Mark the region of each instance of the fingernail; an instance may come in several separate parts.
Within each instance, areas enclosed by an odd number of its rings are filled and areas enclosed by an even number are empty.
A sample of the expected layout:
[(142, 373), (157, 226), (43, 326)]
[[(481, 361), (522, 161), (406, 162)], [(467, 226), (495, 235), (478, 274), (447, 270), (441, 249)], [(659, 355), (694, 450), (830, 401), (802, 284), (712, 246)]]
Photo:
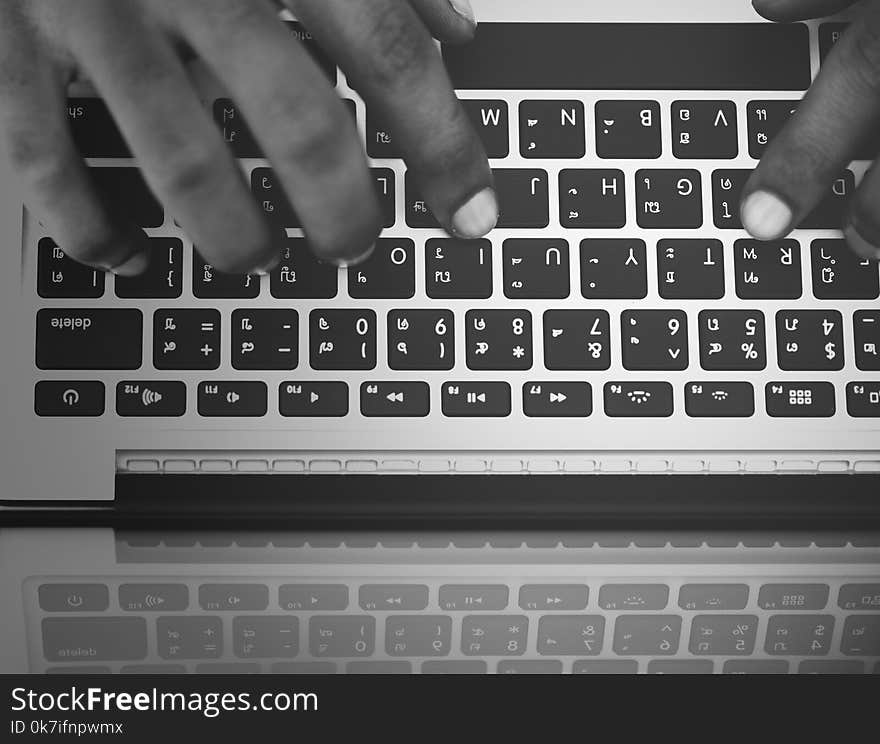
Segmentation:
[(474, 26), (477, 25), (476, 17), (472, 7), (468, 0), (449, 0), (451, 6), (454, 11), (461, 16)]
[(771, 240), (783, 237), (790, 232), (793, 215), (791, 208), (780, 198), (771, 192), (762, 190), (752, 193), (743, 203), (741, 209), (741, 217), (744, 228), (754, 237), (759, 240)]
[(472, 197), (453, 215), (452, 222), (453, 231), (458, 236), (464, 238), (481, 238), (494, 229), (498, 222), (499, 210), (496, 194), (492, 188), (486, 188)]
[(146, 251), (139, 251), (121, 264), (109, 270), (114, 274), (123, 277), (130, 277), (137, 276), (145, 272), (148, 267), (150, 262), (149, 255)]
[(342, 258), (334, 259), (334, 262), (341, 268), (348, 268), (357, 266), (365, 262), (371, 257), (375, 250), (375, 244), (373, 244), (365, 251), (360, 255), (350, 258)]
[(880, 260), (880, 247), (874, 245), (862, 237), (862, 236), (853, 225), (848, 225), (844, 231), (844, 237), (849, 247), (857, 254), (863, 258), (874, 260)]

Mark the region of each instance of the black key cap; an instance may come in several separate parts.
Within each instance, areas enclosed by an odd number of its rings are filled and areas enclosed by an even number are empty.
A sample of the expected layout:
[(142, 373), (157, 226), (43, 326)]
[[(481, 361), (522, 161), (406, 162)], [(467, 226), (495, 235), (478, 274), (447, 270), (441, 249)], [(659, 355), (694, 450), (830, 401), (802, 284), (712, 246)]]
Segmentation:
[(272, 272), (270, 278), (271, 295), (277, 299), (331, 299), (337, 296), (338, 288), (338, 269), (335, 265), (323, 262), (316, 258), (304, 238), (286, 239), (281, 251), (281, 262)]
[(415, 228), (440, 229), (440, 225), (421, 193), (414, 178), (408, 170), (405, 175), (405, 202), (404, 207), (407, 226)]
[(660, 157), (662, 150), (660, 106), (656, 101), (633, 101), (605, 100), (596, 102), (595, 113), (595, 123), (598, 157), (605, 159), (655, 159)]
[(826, 197), (799, 225), (799, 229), (825, 229), (840, 230), (843, 226), (849, 198), (855, 191), (855, 180), (854, 175), (851, 171), (847, 170), (833, 182), (829, 193)]
[(253, 309), (251, 310), (236, 310), (232, 316), (232, 367), (238, 370), (291, 370), (296, 368), (298, 363), (298, 314), (296, 310), (280, 309)]
[(861, 299), (870, 300), (880, 298), (880, 276), (877, 262), (858, 257), (846, 244), (845, 240), (816, 240), (811, 244), (813, 292), (816, 299)]
[(605, 413), (608, 417), (670, 417), (673, 412), (673, 390), (672, 385), (666, 382), (642, 382), (632, 383), (610, 382), (605, 385), (604, 390)]
[(560, 208), (560, 222), (563, 227), (573, 229), (587, 229), (620, 228), (626, 224), (626, 191), (623, 171), (608, 169), (568, 169), (560, 171), (559, 180)]
[(880, 418), (880, 382), (851, 382), (846, 387), (847, 409), (849, 416), (856, 418)]
[(672, 121), (673, 151), (676, 158), (683, 159), (735, 159), (738, 154), (738, 141), (737, 112), (735, 103), (731, 101), (677, 101), (672, 104)]
[(131, 223), (142, 228), (158, 228), (164, 223), (164, 212), (162, 207), (153, 195), (137, 168), (102, 168), (92, 167), (90, 172), (101, 195), (105, 200), (109, 212), (121, 221)]
[(742, 191), (752, 171), (745, 169), (714, 170), (711, 178), (712, 190), (713, 217), (715, 226), (721, 229), (743, 229), (739, 211)]
[(454, 313), (448, 310), (393, 310), (388, 313), (387, 325), (388, 347), (388, 366), (394, 370), (451, 370), (455, 365), (455, 348)]
[(116, 388), (116, 414), (123, 417), (178, 417), (185, 415), (187, 392), (185, 383), (177, 381), (121, 381)]
[(198, 387), (198, 413), (204, 417), (258, 417), (265, 416), (267, 412), (267, 385), (262, 382), (201, 382)]
[(143, 317), (141, 311), (136, 309), (76, 309), (55, 308), (38, 310), (36, 324), (36, 367), (46, 370), (115, 370), (138, 369), (142, 362), (142, 343)]
[(825, 371), (844, 369), (843, 320), (839, 311), (784, 311), (777, 312), (776, 321), (778, 362), (780, 369), (787, 371)]
[(752, 384), (747, 382), (729, 382), (705, 381), (688, 383), (685, 387), (685, 403), (687, 416), (698, 418), (729, 417), (751, 417), (755, 412), (754, 390)]
[(797, 109), (800, 101), (788, 100), (759, 100), (748, 102), (747, 107), (748, 137), (749, 153), (753, 159), (760, 160), (768, 144), (780, 131)]
[(670, 310), (645, 310), (643, 311), (625, 311), (621, 318), (621, 337), (623, 365), (626, 369), (636, 371), (659, 370), (682, 370), (687, 369), (689, 362), (687, 335), (687, 315), (684, 311)]
[(377, 321), (375, 311), (366, 309), (360, 310), (328, 310), (311, 310), (309, 338), (311, 365), (314, 370), (368, 370), (376, 367), (376, 355)]
[(262, 148), (254, 136), (246, 121), (242, 111), (233, 101), (227, 98), (220, 98), (215, 100), (212, 107), (214, 120), (219, 129), (224, 140), (230, 148), (235, 156), (239, 158), (263, 158), (264, 154)]
[(140, 275), (132, 277), (115, 276), (115, 290), (117, 297), (141, 299), (174, 299), (181, 296), (183, 283), (183, 246), (181, 240), (174, 238), (149, 238), (150, 263), (146, 271)]
[(505, 382), (449, 382), (442, 385), (442, 412), (445, 417), (508, 417), (511, 412), (511, 392), (510, 385)]
[(834, 415), (836, 410), (834, 387), (830, 382), (773, 382), (767, 384), (765, 390), (767, 412), (769, 416), (779, 418), (791, 417), (795, 418), (810, 417), (830, 417)]
[(585, 382), (554, 382), (529, 382), (523, 385), (523, 413), (529, 417), (589, 417), (592, 413), (592, 388), (590, 384)]
[(260, 277), (256, 275), (250, 275), (230, 274), (218, 271), (199, 254), (198, 250), (193, 248), (193, 278), (192, 287), (194, 296), (201, 299), (254, 299), (260, 295)]
[(495, 184), (501, 212), (498, 222), (498, 228), (543, 228), (549, 226), (549, 179), (546, 171), (534, 169), (494, 169)]
[(723, 247), (721, 241), (708, 239), (671, 239), (658, 241), (657, 251), (659, 295), (665, 299), (721, 299), (724, 295), (724, 264)]
[(391, 131), (380, 118), (375, 115), (373, 107), (368, 106), (366, 112), (366, 149), (370, 158), (379, 159), (396, 159), (401, 157), (400, 150)]
[(639, 170), (636, 174), (636, 197), (637, 219), (639, 226), (645, 228), (697, 228), (703, 226), (701, 174), (695, 170)]
[(836, 22), (834, 23), (824, 23), (819, 26), (819, 41), (820, 59), (823, 64), (834, 45), (839, 41), (849, 24), (845, 23)]
[(345, 417), (349, 411), (349, 394), (348, 385), (343, 382), (310, 382), (283, 382), (279, 388), (279, 410), (281, 415), (285, 417)]
[(856, 366), (862, 371), (880, 371), (880, 311), (857, 311), (854, 315), (854, 335)]
[(802, 295), (801, 254), (800, 244), (795, 240), (785, 240), (766, 242), (749, 239), (736, 240), (734, 247), (735, 277), (737, 296), (742, 299), (799, 299)]
[(405, 299), (413, 297), (415, 293), (415, 245), (412, 240), (403, 238), (380, 238), (376, 242), (372, 255), (359, 265), (348, 269), (348, 289), (350, 297), (358, 299)]
[(281, 228), (302, 228), (301, 222), (294, 209), (283, 190), (280, 182), (271, 168), (260, 167), (254, 169), (251, 173), (251, 189), (255, 200), (268, 220), (274, 225)]
[(520, 102), (519, 111), (520, 151), (523, 158), (583, 158), (586, 152), (585, 108), (583, 102), (571, 100), (561, 101), (534, 100)]
[(383, 227), (388, 228), (393, 226), (396, 221), (396, 178), (393, 170), (385, 168), (372, 168), (371, 173), (374, 179), (376, 192), (380, 205), (381, 213), (383, 217)]
[(570, 295), (569, 249), (568, 241), (555, 239), (507, 239), (503, 244), (504, 295), (511, 299), (563, 299)]
[(466, 335), (467, 365), (469, 369), (478, 371), (493, 370), (526, 370), (531, 368), (533, 355), (532, 342), (532, 318), (530, 312), (523, 310), (472, 310), (465, 315)]
[(766, 344), (763, 312), (755, 310), (718, 310), (716, 311), (702, 311), (699, 316), (700, 355), (702, 369), (709, 371), (758, 371), (766, 368)]
[(428, 239), (425, 250), (426, 290), (428, 297), (435, 299), (486, 299), (492, 296), (492, 243), (487, 239), (475, 240), (440, 239)]
[(647, 296), (647, 263), (645, 242), (637, 239), (584, 239), (580, 245), (581, 281), (581, 291), (584, 298), (591, 299), (641, 299)]
[(509, 115), (507, 102), (503, 100), (470, 100), (466, 99), (461, 101), (463, 107), (470, 120), (481, 139), (487, 154), (488, 158), (506, 158), (509, 154)]
[(153, 322), (153, 363), (156, 368), (162, 370), (204, 370), (217, 369), (220, 364), (221, 319), (219, 311), (211, 309), (202, 310), (184, 309), (163, 309), (155, 311)]
[(547, 310), (543, 317), (544, 341), (544, 364), (548, 370), (606, 370), (610, 368), (611, 361), (610, 346), (610, 320), (608, 312), (603, 310)]
[(96, 299), (104, 296), (105, 276), (104, 272), (84, 265), (68, 257), (60, 247), (50, 238), (44, 238), (39, 241), (37, 252), (38, 257), (37, 280), (37, 288), (39, 296), (44, 298), (59, 299), (75, 298)]
[(43, 417), (101, 417), (105, 410), (105, 387), (102, 382), (92, 381), (41, 381), (36, 383), (34, 395), (34, 410), (37, 415)]
[(430, 411), (430, 389), (428, 384), (424, 382), (386, 382), (372, 383), (364, 382), (361, 387), (361, 412), (364, 417), (426, 417)]
[(87, 158), (131, 158), (130, 150), (104, 101), (98, 98), (87, 98), (76, 97), (68, 99), (67, 110), (69, 129), (79, 154)]

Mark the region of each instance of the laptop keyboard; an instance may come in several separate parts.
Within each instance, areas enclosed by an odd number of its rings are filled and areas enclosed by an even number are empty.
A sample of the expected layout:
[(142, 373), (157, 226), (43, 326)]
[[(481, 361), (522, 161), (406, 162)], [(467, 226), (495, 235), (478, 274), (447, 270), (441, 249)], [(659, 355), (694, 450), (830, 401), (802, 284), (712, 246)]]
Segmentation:
[[(459, 417), (731, 417), (807, 418), (880, 416), (880, 326), (878, 265), (855, 257), (836, 232), (855, 184), (854, 171), (843, 172), (794, 238), (764, 244), (747, 238), (738, 219), (739, 194), (757, 159), (809, 86), (811, 41), (806, 27), (759, 24), (488, 24), (483, 25), (473, 46), (444, 52), (450, 74), (492, 160), (503, 215), (489, 239), (468, 241), (445, 237), (398, 156), (393, 133), (363, 107), (330, 64), (313, 49), (360, 122), (387, 230), (364, 265), (341, 271), (314, 258), (253, 137), (232, 100), (219, 96), (209, 102), (217, 124), (248, 173), (252, 192), (270, 221), (287, 230), (279, 265), (269, 277), (223, 275), (204, 260), (149, 192), (102, 101), (72, 97), (69, 112), (74, 135), (118, 213), (146, 229), (154, 250), (150, 271), (134, 279), (106, 276), (69, 260), (50, 235), (36, 232), (36, 366), (44, 377), (34, 387), (37, 416), (216, 417)], [(837, 25), (822, 26), (823, 54)]]

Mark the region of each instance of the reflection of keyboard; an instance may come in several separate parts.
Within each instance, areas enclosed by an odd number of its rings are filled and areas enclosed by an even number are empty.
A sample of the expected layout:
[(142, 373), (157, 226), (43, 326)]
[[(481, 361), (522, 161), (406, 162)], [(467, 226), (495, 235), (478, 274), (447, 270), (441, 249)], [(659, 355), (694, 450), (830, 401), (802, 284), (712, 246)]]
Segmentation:
[(251, 581), (232, 580), (116, 579), (109, 583), (86, 578), (28, 581), (35, 621), (30, 626), (42, 642), (37, 665), (57, 673), (113, 672), (298, 673), (636, 673), (880, 673), (880, 584), (857, 580), (763, 581), (708, 578), (661, 583), (628, 580), (588, 583), (575, 581), (497, 582), (489, 574), (479, 580), (346, 582), (323, 579)]

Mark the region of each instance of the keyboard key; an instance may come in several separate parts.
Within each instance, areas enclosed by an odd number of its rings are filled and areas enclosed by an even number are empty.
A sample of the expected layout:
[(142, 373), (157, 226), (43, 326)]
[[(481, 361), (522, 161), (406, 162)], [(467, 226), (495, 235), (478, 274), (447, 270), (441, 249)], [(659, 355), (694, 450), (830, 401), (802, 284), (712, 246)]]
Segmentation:
[(185, 383), (177, 381), (121, 381), (116, 388), (116, 413), (122, 417), (181, 417), (186, 411), (187, 390)]
[(822, 23), (819, 27), (819, 41), (820, 59), (823, 64), (828, 55), (839, 40), (849, 24), (836, 22), (837, 23)]
[(585, 107), (581, 101), (568, 100), (564, 101), (533, 100), (520, 103), (519, 112), (520, 152), (523, 158), (584, 158), (586, 151)]
[(262, 382), (201, 382), (198, 387), (198, 413), (204, 417), (260, 417), (266, 415), (268, 408), (268, 392), (266, 384)]
[(854, 332), (856, 365), (860, 370), (871, 371), (880, 371), (880, 312), (874, 311), (857, 311), (854, 315)]
[(259, 664), (253, 663), (238, 663), (223, 662), (219, 663), (203, 663), (195, 665), (195, 674), (200, 675), (234, 675), (257, 674), (261, 673)]
[(181, 240), (174, 238), (149, 238), (150, 263), (146, 271), (138, 276), (131, 277), (115, 276), (115, 295), (120, 298), (145, 299), (174, 299), (181, 296), (183, 281), (183, 246)]
[(818, 299), (847, 299), (870, 300), (880, 298), (880, 277), (877, 262), (858, 257), (846, 244), (845, 240), (814, 240), (811, 246), (812, 256), (812, 275), (814, 296)]
[(224, 140), (230, 148), (235, 156), (239, 158), (265, 158), (264, 152), (249, 127), (241, 110), (230, 98), (218, 98), (213, 102), (212, 111), (214, 120), (219, 129)]
[(284, 417), (345, 417), (349, 411), (349, 394), (348, 385), (344, 382), (317, 382), (283, 382), (279, 388), (279, 412)]
[(680, 588), (678, 604), (681, 609), (692, 611), (724, 611), (745, 609), (748, 602), (749, 588), (747, 584), (686, 584)]
[(341, 611), (347, 609), (349, 601), (349, 591), (347, 585), (319, 584), (288, 584), (279, 587), (279, 603), (281, 608), (288, 611)]
[(647, 382), (629, 383), (611, 382), (605, 384), (604, 391), (605, 414), (610, 417), (670, 417), (673, 412), (673, 390), (671, 384), (664, 382)]
[(298, 617), (257, 615), (234, 617), (232, 627), (233, 648), (236, 657), (260, 659), (271, 658), (286, 658), (295, 657), (299, 650), (299, 622)]
[(503, 244), (504, 293), (506, 297), (512, 299), (563, 299), (568, 297), (570, 293), (569, 250), (568, 242), (564, 240), (548, 239), (507, 239)]
[(724, 265), (723, 246), (720, 240), (678, 239), (660, 240), (657, 246), (658, 278), (658, 287), (660, 296), (665, 299), (721, 299), (724, 295)]
[(735, 241), (734, 248), (735, 272), (737, 296), (742, 299), (799, 299), (802, 295), (801, 260), (801, 251), (799, 243), (795, 240), (786, 240), (767, 242), (744, 239)]
[(636, 204), (638, 225), (643, 228), (652, 229), (681, 228), (700, 228), (703, 223), (701, 174), (695, 170), (639, 170), (636, 174)]
[(737, 112), (735, 103), (731, 101), (693, 101), (677, 101), (672, 104), (672, 123), (673, 151), (676, 158), (683, 159), (735, 159), (738, 154)]
[(387, 323), (388, 345), (388, 366), (394, 370), (451, 370), (455, 363), (455, 335), (454, 330), (455, 320), (453, 312), (448, 310), (393, 310), (388, 313)]
[(359, 265), (348, 269), (348, 290), (351, 297), (357, 299), (405, 299), (413, 297), (415, 293), (415, 245), (412, 240), (380, 238), (376, 242), (372, 255)]
[(832, 660), (805, 660), (800, 663), (798, 667), (798, 674), (845, 675), (864, 674), (864, 663), (856, 661)]
[(647, 674), (681, 674), (685, 675), (702, 674), (712, 674), (714, 669), (714, 663), (708, 660), (651, 660), (647, 666)]
[(38, 599), (40, 608), (46, 612), (102, 612), (107, 610), (109, 606), (109, 590), (105, 584), (84, 584), (43, 584), (38, 587)]
[(147, 655), (147, 624), (143, 618), (127, 617), (49, 617), (42, 620), (43, 655), (48, 662), (68, 662), (86, 660), (90, 662), (111, 661), (129, 661), (145, 659)]
[(121, 584), (118, 591), (120, 608), (124, 611), (133, 612), (173, 612), (187, 610), (189, 603), (189, 588), (184, 584)]
[(38, 310), (36, 322), (36, 367), (45, 370), (138, 370), (142, 363), (142, 343), (143, 317), (140, 310), (115, 308), (111, 309), (55, 308)]
[(466, 331), (467, 365), (469, 369), (478, 371), (495, 370), (526, 370), (532, 367), (532, 317), (528, 311), (489, 310), (485, 311), (474, 310), (467, 312), (465, 319)]
[(219, 311), (211, 309), (198, 310), (184, 309), (163, 309), (155, 311), (153, 322), (153, 363), (156, 368), (162, 370), (208, 370), (217, 369), (220, 364), (221, 319)]
[(67, 102), (67, 115), (69, 130), (76, 148), (83, 158), (131, 158), (131, 152), (105, 102), (98, 98), (70, 97)]
[(717, 311), (702, 311), (699, 316), (700, 355), (702, 368), (707, 371), (760, 371), (766, 367), (766, 344), (763, 312), (755, 310), (719, 310)]
[(164, 659), (217, 659), (223, 655), (223, 631), (222, 622), (219, 617), (192, 615), (158, 617), (156, 630), (159, 656)]
[(379, 201), (380, 209), (383, 219), (383, 228), (389, 228), (395, 225), (396, 219), (396, 177), (393, 169), (383, 168), (371, 168), (371, 173), (373, 177), (375, 185), (375, 192)]
[(755, 660), (733, 659), (725, 662), (722, 669), (722, 673), (727, 674), (789, 674), (789, 662), (781, 660)]
[(34, 410), (37, 416), (44, 417), (101, 417), (105, 411), (105, 384), (97, 381), (54, 381), (40, 381), (35, 384), (34, 401)]
[(836, 410), (834, 387), (830, 382), (773, 382), (767, 384), (765, 390), (767, 411), (769, 416), (781, 418), (829, 417), (833, 416)]
[(546, 171), (534, 169), (494, 169), (493, 174), (501, 212), (497, 226), (502, 229), (509, 228), (546, 228), (549, 224), (549, 179)]
[(353, 615), (337, 615), (335, 616), (313, 616), (309, 622), (309, 647), (312, 657), (364, 657), (373, 655), (375, 645), (376, 621), (374, 617)]
[(787, 371), (811, 371), (840, 370), (844, 367), (843, 322), (841, 314), (837, 311), (790, 311), (782, 310), (777, 313), (776, 321), (778, 362), (780, 369)]
[(508, 417), (511, 412), (511, 392), (510, 385), (505, 382), (448, 382), (442, 386), (442, 407), (443, 415), (449, 417)]
[(362, 661), (360, 662), (350, 662), (346, 664), (346, 674), (376, 674), (380, 675), (397, 674), (412, 674), (412, 667), (410, 662), (398, 661)]
[(767, 610), (801, 610), (810, 611), (823, 610), (827, 605), (829, 594), (829, 587), (825, 584), (766, 584), (760, 588), (758, 600), (758, 606)]
[(522, 674), (535, 675), (562, 674), (563, 670), (562, 662), (557, 660), (503, 660), (498, 662), (497, 669), (497, 674)]
[(44, 238), (39, 241), (37, 251), (38, 262), (37, 273), (37, 289), (40, 297), (52, 299), (65, 299), (72, 298), (95, 299), (103, 297), (105, 284), (105, 273), (82, 264), (68, 257), (62, 249), (50, 238)]
[(421, 669), (423, 674), (487, 674), (487, 662), (475, 659), (473, 660), (447, 660), (427, 661), (423, 662)]
[(469, 119), (480, 137), (489, 158), (507, 158), (510, 150), (509, 121), (508, 103), (503, 100), (479, 100), (463, 99), (461, 103)]
[(670, 310), (640, 310), (638, 311), (624, 311), (621, 318), (621, 342), (623, 365), (625, 369), (635, 371), (662, 370), (682, 370), (687, 369), (689, 362), (687, 335), (687, 315), (684, 311)]
[(837, 230), (842, 229), (849, 199), (855, 191), (855, 178), (853, 173), (847, 170), (833, 182), (830, 191), (822, 202), (800, 223), (799, 228), (812, 230), (823, 229)]
[(291, 370), (296, 368), (298, 363), (298, 315), (295, 310), (277, 309), (235, 310), (232, 315), (232, 367), (237, 370)]
[(605, 159), (655, 159), (660, 157), (662, 150), (660, 105), (654, 101), (637, 101), (601, 100), (596, 103), (595, 112), (595, 123), (598, 157)]
[(407, 225), (413, 228), (440, 229), (440, 225), (423, 196), (413, 175), (408, 170), (405, 175), (405, 212)]
[(271, 674), (304, 675), (334, 674), (337, 673), (336, 663), (328, 662), (279, 662), (271, 665)]
[(492, 243), (488, 240), (429, 239), (426, 244), (425, 253), (426, 279), (426, 292), (429, 297), (435, 299), (486, 299), (492, 296)]
[(685, 403), (687, 415), (696, 418), (724, 418), (749, 417), (755, 414), (755, 405), (754, 390), (752, 384), (747, 382), (726, 382), (706, 381), (688, 383), (685, 387)]
[(746, 169), (723, 169), (714, 171), (711, 178), (712, 188), (713, 217), (715, 226), (721, 229), (743, 229), (739, 211), (742, 191), (752, 172)]
[(523, 387), (523, 413), (529, 417), (545, 417), (549, 418), (568, 417), (589, 417), (592, 413), (592, 388), (589, 383), (581, 382), (526, 382)]
[(99, 192), (105, 201), (109, 213), (122, 222), (129, 222), (141, 228), (158, 228), (164, 224), (164, 210), (150, 190), (137, 168), (98, 168), (92, 167), (89, 171)]
[(376, 367), (376, 349), (377, 323), (375, 311), (366, 309), (360, 310), (328, 310), (311, 310), (309, 334), (311, 365), (314, 370), (370, 370)]
[(767, 145), (780, 131), (797, 109), (800, 101), (788, 100), (758, 100), (747, 103), (747, 114), (749, 154), (753, 159), (758, 160), (762, 158)]
[[(386, 621), (385, 649), (388, 656), (406, 656), (435, 657), (448, 655), (451, 649), (452, 621), (449, 616), (407, 615), (389, 616)], [(425, 607), (427, 603), (427, 589), (425, 595)]]
[(277, 299), (331, 299), (336, 297), (338, 289), (338, 269), (335, 265), (318, 260), (309, 247), (305, 239), (295, 238), (284, 241), (280, 263), (270, 274), (270, 287), (272, 296)]
[(521, 587), (519, 593), (519, 605), (522, 610), (556, 611), (580, 611), (586, 609), (589, 591), (587, 586), (576, 584), (526, 584)]
[(831, 647), (835, 618), (830, 615), (774, 615), (769, 618), (765, 640), (765, 652), (769, 655), (814, 656), (827, 654)]
[(365, 584), (360, 587), (359, 594), (359, 603), (361, 608), (368, 611), (418, 611), (426, 609), (428, 604), (428, 587), (424, 585), (406, 584), (385, 585), (373, 584)]
[(572, 670), (572, 674), (596, 674), (600, 675), (617, 674), (638, 674), (638, 662), (634, 660), (578, 660), (573, 663)]
[(584, 229), (623, 228), (626, 223), (626, 190), (624, 173), (619, 170), (601, 170), (567, 169), (559, 172), (560, 223), (564, 228), (575, 229)]
[(619, 655), (676, 655), (679, 645), (682, 620), (680, 616), (662, 615), (624, 615), (617, 618), (614, 631), (614, 652)]
[(260, 293), (260, 277), (255, 275), (248, 275), (230, 274), (218, 271), (199, 254), (198, 250), (193, 248), (193, 293), (195, 297), (202, 299), (253, 299), (258, 297)]
[(204, 611), (259, 611), (267, 609), (269, 601), (269, 591), (267, 586), (255, 584), (203, 584), (198, 587), (199, 605)]
[[(166, 664), (155, 664), (153, 665), (128, 665), (121, 667), (119, 673), (123, 675), (157, 675), (180, 674), (186, 674), (187, 670), (184, 665)], [(111, 673), (108, 669), (108, 674)]]
[(690, 653), (697, 655), (747, 656), (753, 653), (757, 636), (758, 618), (753, 615), (726, 615), (712, 614), (695, 616), (692, 621), (689, 648)]
[(260, 207), (266, 219), (278, 228), (301, 228), (302, 224), (287, 196), (284, 192), (281, 183), (272, 168), (258, 167), (251, 172), (250, 182), (254, 199)]
[(847, 408), (849, 416), (856, 418), (880, 418), (880, 382), (869, 382), (861, 383), (851, 382), (846, 386)]
[(841, 651), (845, 654), (851, 656), (880, 656), (880, 615), (868, 616), (855, 615), (847, 618), (844, 625), (841, 642)]
[(461, 643), (462, 653), (467, 656), (520, 656), (526, 651), (529, 622), (527, 616), (483, 615), (469, 615), (462, 618)]
[(395, 417), (426, 417), (430, 411), (430, 389), (428, 383), (422, 382), (384, 382), (374, 383), (364, 382), (361, 387), (361, 412), (364, 417), (390, 418)]
[(438, 604), (443, 611), (458, 611), (462, 610), (497, 611), (503, 610), (507, 607), (509, 599), (509, 588), (505, 585), (442, 585), (439, 590)]
[(641, 299), (647, 296), (647, 263), (645, 242), (641, 240), (617, 239), (584, 239), (580, 245), (581, 273), (581, 292), (585, 299)]
[(862, 611), (880, 611), (880, 584), (848, 584), (841, 586), (838, 595), (838, 607), (845, 610)]
[(587, 370), (596, 371), (609, 369), (611, 364), (610, 341), (610, 316), (605, 310), (547, 310), (543, 317), (544, 339), (544, 364), (548, 370)]
[(537, 650), (540, 655), (559, 656), (582, 656), (599, 655), (602, 650), (605, 628), (605, 619), (600, 616), (578, 615), (555, 615), (540, 617), (538, 628)]
[(390, 128), (377, 116), (373, 107), (367, 107), (366, 114), (366, 147), (369, 157), (375, 159), (397, 159), (401, 157), (400, 149)]
[(629, 611), (636, 610), (662, 610), (667, 607), (669, 596), (669, 588), (665, 585), (643, 584), (606, 584), (601, 587), (599, 594), (598, 603), (601, 608), (605, 610)]

